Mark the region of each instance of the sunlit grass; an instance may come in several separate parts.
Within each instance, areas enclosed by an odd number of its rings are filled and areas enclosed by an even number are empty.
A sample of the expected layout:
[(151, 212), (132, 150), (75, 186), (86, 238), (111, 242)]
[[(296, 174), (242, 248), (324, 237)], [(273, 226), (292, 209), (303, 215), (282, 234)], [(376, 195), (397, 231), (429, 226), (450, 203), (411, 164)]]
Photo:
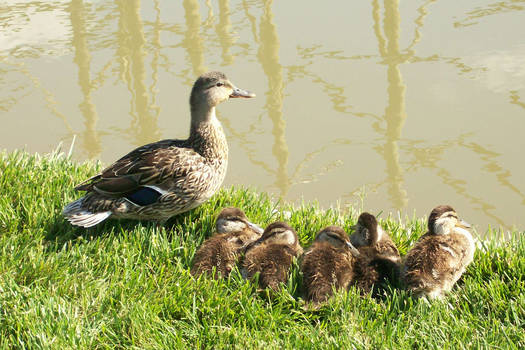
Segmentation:
[[(451, 294), (442, 302), (427, 303), (413, 299), (403, 291), (393, 289), (391, 294), (379, 300), (360, 296), (356, 290), (338, 294), (318, 311), (307, 311), (301, 298), (300, 274), (296, 265), (289, 284), (273, 298), (257, 292), (255, 287), (234, 272), (229, 280), (215, 281), (204, 278), (195, 281), (188, 272), (195, 250), (212, 230), (215, 217), (223, 206), (239, 206), (254, 221), (263, 224), (285, 218), (298, 232), (303, 245), (307, 246), (321, 227), (336, 223), (348, 230), (360, 213), (352, 209), (323, 211), (309, 204), (294, 208), (251, 190), (241, 189), (224, 189), (203, 206), (171, 220), (161, 229), (152, 223), (131, 221), (109, 221), (89, 230), (72, 227), (61, 216), (62, 206), (80, 195), (72, 190), (73, 185), (98, 171), (102, 166), (92, 163), (76, 164), (57, 153), (43, 157), (17, 152), (0, 154), (0, 347), (5, 348), (149, 348), (396, 348), (525, 348), (525, 240), (523, 233), (515, 232), (508, 241), (502, 242), (498, 232), (488, 232), (487, 239), (476, 253), (474, 261)], [(384, 218), (381, 224), (389, 230), (403, 255), (425, 228), (424, 218), (403, 220)]]

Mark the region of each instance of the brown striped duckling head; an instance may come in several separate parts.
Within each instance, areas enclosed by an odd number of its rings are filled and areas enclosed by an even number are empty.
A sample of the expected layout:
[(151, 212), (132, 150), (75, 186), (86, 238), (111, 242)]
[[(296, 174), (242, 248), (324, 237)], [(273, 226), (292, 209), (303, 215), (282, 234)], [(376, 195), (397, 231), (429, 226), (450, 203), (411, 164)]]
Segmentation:
[(259, 226), (249, 221), (245, 214), (240, 208), (230, 207), (222, 210), (218, 216), (216, 222), (216, 234), (225, 234), (229, 236), (228, 240), (231, 241), (242, 246), (252, 242), (261, 237), (264, 230)]
[(355, 231), (350, 238), (352, 244), (356, 247), (367, 246), (371, 246), (375, 244), (380, 241), (383, 237), (384, 231), (378, 223), (375, 216), (366, 212), (364, 212), (359, 216), (357, 224), (352, 227)]
[(360, 254), (358, 250), (354, 247), (350, 240), (350, 236), (339, 226), (328, 226), (319, 232), (316, 237), (314, 243), (318, 243), (325, 242), (331, 245), (336, 248), (343, 248), (348, 249), (351, 254), (356, 257)]
[(292, 248), (297, 251), (302, 252), (302, 249), (299, 243), (297, 234), (294, 229), (284, 222), (274, 222), (267, 227), (260, 238), (252, 243), (246, 247), (246, 251), (251, 249), (259, 245), (266, 245), (275, 244), (288, 246)]
[(447, 205), (441, 205), (434, 208), (431, 212), (428, 221), (428, 230), (429, 234), (438, 235), (444, 235), (449, 234), (458, 229), (467, 229), (471, 227), (471, 225), (464, 221), (460, 219), (457, 213), (451, 206)]
[(190, 98), (191, 110), (208, 110), (229, 99), (230, 98), (251, 98), (256, 97), (254, 93), (238, 88), (228, 79), (224, 73), (215, 71), (202, 74), (196, 81), (193, 86)]
[(247, 229), (251, 229), (258, 234), (262, 234), (264, 230), (259, 226), (249, 221), (245, 214), (240, 208), (231, 207), (222, 209), (222, 210), (218, 216), (216, 222), (216, 230), (218, 234), (233, 233), (243, 231)]

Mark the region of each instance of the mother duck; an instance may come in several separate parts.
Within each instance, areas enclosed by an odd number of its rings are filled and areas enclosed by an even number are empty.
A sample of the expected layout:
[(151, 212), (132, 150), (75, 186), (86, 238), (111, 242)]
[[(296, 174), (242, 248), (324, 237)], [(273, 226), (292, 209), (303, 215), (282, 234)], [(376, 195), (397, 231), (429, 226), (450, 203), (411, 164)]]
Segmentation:
[(253, 98), (255, 94), (235, 87), (222, 72), (208, 72), (199, 77), (194, 84), (190, 97), (191, 123), (189, 139), (183, 140), (164, 140), (142, 146), (129, 153), (105, 169), (99, 174), (76, 186), (74, 190), (87, 191), (85, 196), (67, 205), (62, 213), (71, 224), (84, 227), (91, 227), (110, 217), (164, 221), (175, 215), (193, 209), (208, 200), (220, 187), (225, 177), (228, 157), (228, 146), (223, 129), (215, 114), (215, 108), (218, 104), (231, 98)]

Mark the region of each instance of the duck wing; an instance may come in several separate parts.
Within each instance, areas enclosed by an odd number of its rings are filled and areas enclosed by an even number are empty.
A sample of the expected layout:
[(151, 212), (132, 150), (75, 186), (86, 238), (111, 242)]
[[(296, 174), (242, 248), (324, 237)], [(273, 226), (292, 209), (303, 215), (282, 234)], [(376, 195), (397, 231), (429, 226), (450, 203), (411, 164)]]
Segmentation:
[(404, 266), (405, 278), (409, 285), (420, 285), (422, 280), (430, 280), (433, 284), (451, 274), (455, 274), (458, 269), (460, 269), (463, 257), (462, 252), (457, 250), (451, 242), (449, 235), (429, 235), (423, 240), (417, 243), (408, 253), (405, 258)]
[(142, 186), (153, 185), (153, 186), (161, 184), (170, 179), (176, 180), (185, 177), (199, 163), (203, 161), (203, 157), (199, 154), (190, 148), (184, 147), (183, 141), (173, 140), (165, 140), (142, 146), (129, 153), (105, 169), (99, 174), (89, 179), (74, 188), (77, 190), (90, 192), (93, 191), (112, 197), (119, 197), (133, 192)]

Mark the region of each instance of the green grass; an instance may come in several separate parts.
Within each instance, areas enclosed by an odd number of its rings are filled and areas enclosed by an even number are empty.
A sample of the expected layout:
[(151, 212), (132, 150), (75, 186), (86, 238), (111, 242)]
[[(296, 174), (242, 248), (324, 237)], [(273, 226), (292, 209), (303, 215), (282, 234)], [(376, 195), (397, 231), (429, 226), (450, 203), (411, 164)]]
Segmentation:
[[(443, 301), (429, 304), (412, 298), (403, 291), (395, 290), (380, 300), (359, 296), (356, 290), (338, 294), (318, 311), (307, 311), (301, 298), (300, 275), (296, 267), (286, 288), (272, 298), (256, 293), (256, 287), (233, 273), (229, 280), (215, 281), (204, 278), (195, 281), (188, 273), (192, 258), (199, 245), (211, 232), (216, 214), (225, 206), (239, 206), (253, 221), (265, 224), (283, 217), (274, 210), (292, 212), (288, 222), (298, 231), (303, 245), (307, 246), (321, 227), (336, 223), (347, 229), (355, 222), (358, 213), (355, 209), (322, 211), (310, 203), (296, 208), (271, 200), (267, 195), (244, 189), (225, 189), (200, 208), (174, 218), (161, 228), (148, 222), (124, 221), (109, 221), (89, 230), (72, 227), (60, 216), (63, 206), (80, 195), (72, 190), (73, 186), (100, 169), (101, 165), (92, 163), (77, 164), (57, 153), (43, 157), (17, 152), (0, 154), (0, 348), (147, 348), (276, 348), (420, 348), (431, 349), (454, 348), (525, 348), (525, 240), (523, 233), (516, 232), (504, 243), (499, 233), (491, 232), (453, 292)], [(403, 254), (426, 227), (424, 219), (407, 219), (402, 222), (391, 217), (380, 221), (391, 233)]]

